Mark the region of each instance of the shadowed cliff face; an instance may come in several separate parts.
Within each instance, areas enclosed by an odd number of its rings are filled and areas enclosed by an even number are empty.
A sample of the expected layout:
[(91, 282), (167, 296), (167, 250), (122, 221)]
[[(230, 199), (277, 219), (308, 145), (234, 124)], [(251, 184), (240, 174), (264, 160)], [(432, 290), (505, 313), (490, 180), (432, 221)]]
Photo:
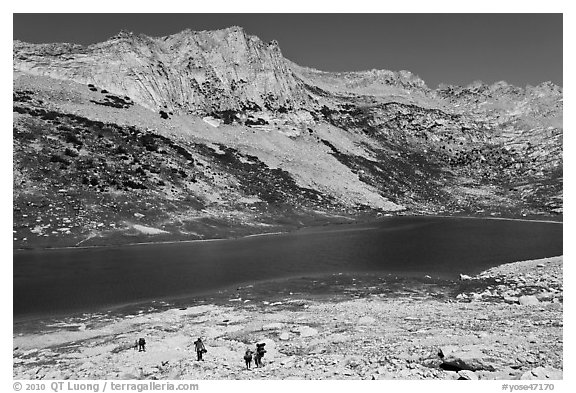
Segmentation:
[(216, 237), (266, 232), (384, 212), (551, 217), (562, 215), (562, 88), (549, 83), (521, 88), (502, 82), (491, 85), (476, 82), (464, 87), (443, 85), (434, 91), (412, 72), (380, 70), (334, 73), (304, 68), (284, 58), (276, 42), (266, 43), (236, 27), (215, 31), (185, 31), (170, 36), (156, 38), (122, 32), (107, 41), (85, 47), (72, 44), (30, 44), (14, 41), (14, 237), (16, 246), (85, 244)]

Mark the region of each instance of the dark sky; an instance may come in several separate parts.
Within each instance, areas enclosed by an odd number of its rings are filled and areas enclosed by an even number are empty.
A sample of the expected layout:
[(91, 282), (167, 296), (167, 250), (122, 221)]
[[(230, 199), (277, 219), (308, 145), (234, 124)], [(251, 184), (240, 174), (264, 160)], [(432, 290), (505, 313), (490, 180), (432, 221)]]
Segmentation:
[(176, 33), (186, 28), (197, 30), (217, 29), (236, 25), (244, 27), (249, 34), (257, 35), (264, 41), (277, 40), (285, 57), (301, 65), (329, 71), (346, 71), (371, 69), (408, 70), (420, 76), (432, 88), (443, 82), (462, 86), (479, 79), (489, 84), (503, 79), (517, 86), (534, 85), (549, 80), (559, 85), (563, 85), (562, 66), (563, 23), (562, 14), (14, 14), (14, 39), (30, 42), (69, 42), (89, 44), (105, 40), (123, 29), (152, 36), (162, 36)]

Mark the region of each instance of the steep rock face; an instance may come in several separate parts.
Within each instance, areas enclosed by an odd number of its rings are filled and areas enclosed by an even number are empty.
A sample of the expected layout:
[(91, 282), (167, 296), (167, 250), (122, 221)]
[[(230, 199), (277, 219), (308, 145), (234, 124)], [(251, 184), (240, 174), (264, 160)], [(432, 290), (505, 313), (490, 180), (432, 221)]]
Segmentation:
[(188, 30), (167, 37), (153, 38), (123, 31), (105, 42), (84, 47), (79, 45), (61, 44), (37, 45), (14, 42), (14, 68), (22, 71), (99, 86), (115, 94), (129, 96), (136, 102), (150, 109), (157, 110), (162, 109), (198, 114), (208, 114), (231, 110), (250, 110), (267, 109), (271, 111), (289, 111), (306, 106), (311, 99), (293, 75), (276, 42), (264, 43), (254, 36), (248, 36), (241, 28), (233, 27), (225, 30), (195, 32)]

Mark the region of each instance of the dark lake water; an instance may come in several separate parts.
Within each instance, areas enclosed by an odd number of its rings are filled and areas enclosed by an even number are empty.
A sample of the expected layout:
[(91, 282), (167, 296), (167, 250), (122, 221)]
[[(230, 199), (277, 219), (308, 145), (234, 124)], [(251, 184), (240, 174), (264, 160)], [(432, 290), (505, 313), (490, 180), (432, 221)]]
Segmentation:
[(420, 217), (391, 217), (373, 223), (338, 225), (306, 229), (287, 234), (217, 241), (125, 246), (101, 248), (28, 251), (14, 251), (13, 269), (14, 319), (19, 318), (101, 310), (115, 305), (198, 296), (227, 287), (308, 275), (317, 277), (336, 273), (389, 274), (412, 276), (428, 275), (445, 279), (457, 278), (460, 273), (474, 274), (487, 268), (508, 262), (562, 255), (562, 223), (554, 223), (462, 218)]

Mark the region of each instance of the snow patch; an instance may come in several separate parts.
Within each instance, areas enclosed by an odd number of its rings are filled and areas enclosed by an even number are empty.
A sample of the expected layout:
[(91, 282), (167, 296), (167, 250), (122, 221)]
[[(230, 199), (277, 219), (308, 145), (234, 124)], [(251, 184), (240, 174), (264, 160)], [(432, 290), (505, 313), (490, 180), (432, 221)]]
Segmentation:
[(213, 127), (219, 127), (220, 125), (220, 120), (216, 119), (211, 116), (207, 116), (202, 118), (202, 120), (208, 124)]
[(154, 235), (166, 233), (170, 233), (168, 232), (157, 228), (149, 227), (137, 224), (134, 224), (132, 227), (136, 230), (144, 234), (150, 235)]

